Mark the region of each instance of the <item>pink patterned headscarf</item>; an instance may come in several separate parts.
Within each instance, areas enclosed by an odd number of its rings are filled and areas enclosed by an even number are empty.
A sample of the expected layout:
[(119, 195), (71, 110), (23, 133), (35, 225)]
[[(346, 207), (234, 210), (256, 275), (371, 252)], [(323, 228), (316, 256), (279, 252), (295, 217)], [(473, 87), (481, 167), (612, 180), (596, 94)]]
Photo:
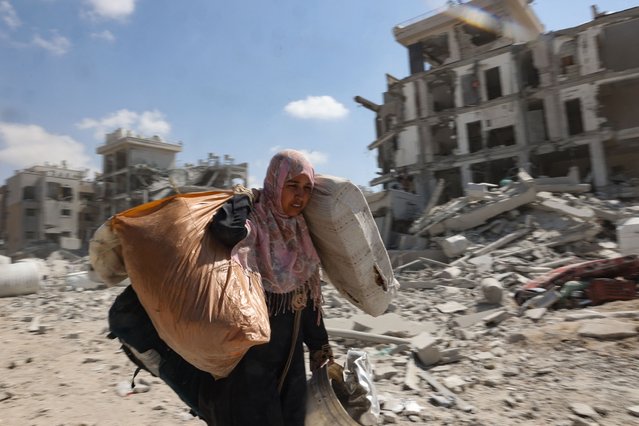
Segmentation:
[(245, 267), (260, 273), (265, 291), (281, 295), (291, 293), (304, 287), (308, 290), (317, 307), (320, 300), (319, 257), (314, 247), (303, 215), (292, 217), (287, 216), (282, 209), (281, 200), (282, 189), (288, 180), (302, 174), (306, 175), (314, 187), (315, 177), (313, 167), (303, 154), (294, 150), (285, 150), (276, 154), (271, 160), (265, 177), (263, 189), (247, 222), (249, 229), (248, 237), (239, 243), (234, 250), (236, 259)]

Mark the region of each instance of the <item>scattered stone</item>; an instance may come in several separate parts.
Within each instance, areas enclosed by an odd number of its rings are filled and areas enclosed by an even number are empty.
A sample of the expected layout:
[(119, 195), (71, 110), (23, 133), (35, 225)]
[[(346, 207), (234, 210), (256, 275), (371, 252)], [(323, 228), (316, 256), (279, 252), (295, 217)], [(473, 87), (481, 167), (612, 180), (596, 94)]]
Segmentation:
[(574, 403), (570, 403), (570, 409), (576, 414), (581, 417), (587, 417), (593, 419), (598, 418), (599, 414), (590, 406), (584, 403), (576, 402)]
[(429, 334), (431, 333), (421, 333), (410, 340), (415, 349), (417, 357), (424, 365), (428, 366), (439, 362), (441, 358), (441, 354), (439, 349), (436, 344), (436, 339)]
[(590, 337), (602, 340), (608, 340), (623, 339), (639, 335), (634, 324), (610, 319), (605, 319), (601, 320), (595, 320), (585, 321), (584, 323), (578, 331), (578, 334), (583, 337)]
[(461, 377), (457, 375), (453, 375), (445, 378), (442, 380), (443, 385), (450, 389), (453, 389), (458, 388), (462, 389), (466, 386), (466, 381), (461, 378)]
[(374, 368), (374, 380), (377, 381), (391, 378), (397, 375), (399, 373), (395, 367), (388, 365), (381, 365), (383, 366), (378, 366)]
[(443, 313), (452, 313), (464, 311), (468, 309), (465, 305), (463, 305), (458, 302), (452, 301), (446, 303), (440, 304), (435, 306), (436, 309)]
[(637, 405), (628, 407), (627, 408), (628, 413), (636, 417), (639, 417), (639, 405)]
[(452, 407), (454, 404), (454, 400), (450, 398), (443, 395), (441, 395), (437, 393), (432, 393), (429, 397), (430, 400), (434, 405), (443, 407), (448, 408)]
[(544, 316), (547, 311), (547, 308), (543, 307), (541, 308), (536, 308), (530, 309), (525, 312), (525, 317), (526, 317), (534, 321), (538, 321), (539, 320)]
[(498, 311), (491, 314), (485, 317), (483, 320), (486, 325), (497, 325), (511, 316), (509, 312), (505, 310), (498, 310)]

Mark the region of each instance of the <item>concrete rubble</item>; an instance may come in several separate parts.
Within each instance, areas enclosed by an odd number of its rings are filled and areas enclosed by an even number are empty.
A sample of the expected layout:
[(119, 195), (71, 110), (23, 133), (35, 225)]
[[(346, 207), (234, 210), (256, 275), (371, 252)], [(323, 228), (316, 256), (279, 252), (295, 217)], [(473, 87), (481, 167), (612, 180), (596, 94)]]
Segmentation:
[[(602, 199), (581, 191), (555, 192), (540, 191), (523, 173), (520, 180), (503, 187), (490, 186), (482, 196), (464, 197), (433, 208), (430, 213), (413, 224), (415, 232), (426, 242), (424, 250), (389, 251), (401, 289), (386, 313), (373, 319), (340, 297), (328, 282), (324, 286), (326, 324), (338, 364), (344, 362), (348, 349), (366, 350), (373, 369), (373, 378), (381, 409), (380, 424), (517, 425), (633, 424), (639, 415), (639, 368), (639, 299), (610, 301), (596, 305), (588, 302), (582, 282), (573, 280), (564, 284), (571, 288), (539, 289), (522, 305), (513, 297), (524, 285), (559, 268), (597, 259), (619, 258), (618, 227), (639, 215), (638, 205)], [(74, 258), (57, 251), (46, 259), (34, 259), (41, 271), (41, 289), (34, 294), (0, 298), (0, 332), (14, 343), (3, 353), (4, 371), (0, 378), (0, 411), (10, 418), (23, 417), (31, 395), (52, 394), (56, 404), (78, 394), (87, 399), (94, 391), (100, 401), (68, 401), (67, 406), (90, 410), (91, 404), (106, 404), (146, 421), (203, 424), (186, 413), (184, 405), (164, 383), (143, 371), (137, 379), (136, 392), (128, 387), (134, 367), (118, 349), (119, 345), (105, 337), (107, 309), (123, 287), (105, 288), (86, 268), (86, 258)], [(59, 424), (71, 415), (65, 409), (44, 411), (40, 408), (29, 414), (34, 424)], [(78, 369), (78, 381), (71, 377), (52, 379), (53, 387), (30, 385), (35, 373), (60, 377), (61, 361), (71, 370)], [(65, 351), (50, 359), (39, 349), (46, 346)], [(565, 293), (577, 302), (567, 307)], [(63, 392), (67, 386), (79, 387), (77, 392)], [(92, 377), (98, 390), (87, 388)], [(62, 355), (76, 350), (74, 357)]]

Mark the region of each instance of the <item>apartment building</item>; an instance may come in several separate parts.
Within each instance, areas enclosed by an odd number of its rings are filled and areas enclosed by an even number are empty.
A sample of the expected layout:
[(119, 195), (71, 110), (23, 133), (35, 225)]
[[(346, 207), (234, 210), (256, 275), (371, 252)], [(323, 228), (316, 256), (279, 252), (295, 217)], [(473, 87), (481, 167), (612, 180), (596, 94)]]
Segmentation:
[(639, 158), (639, 56), (627, 49), (636, 49), (630, 41), (639, 37), (639, 7), (616, 13), (601, 13), (593, 5), (591, 21), (577, 27), (544, 33), (542, 24), (526, 0), (474, 0), (450, 2), (448, 7), (396, 26), (393, 30), (396, 41), (407, 49), (410, 76), (400, 79), (387, 74), (387, 88), (381, 106), (358, 95), (355, 100), (375, 113), (376, 139), (367, 148), (377, 151), (379, 174), (370, 184), (411, 192), (421, 196), (424, 204), (437, 192), (439, 203), (462, 195), (469, 182), (499, 183), (515, 177), (518, 168), (524, 168), (532, 175), (554, 177), (578, 174), (580, 180), (591, 184), (595, 190), (616, 197), (639, 197), (639, 168), (634, 166)]
[(98, 198), (101, 208), (99, 216), (102, 222), (113, 214), (148, 201), (160, 199), (178, 193), (210, 190), (214, 188), (229, 189), (236, 183), (248, 185), (248, 163), (236, 164), (234, 158), (229, 155), (220, 156), (210, 152), (206, 160), (200, 160), (195, 164), (186, 164), (182, 167), (176, 167), (176, 154), (182, 150), (181, 144), (167, 143), (157, 136), (148, 138), (133, 134), (129, 130), (118, 129), (106, 136), (105, 144), (97, 148), (97, 153), (103, 156), (103, 174), (95, 179), (98, 183)]
[(70, 169), (64, 162), (60, 165), (40, 165), (19, 171), (7, 180), (3, 188), (2, 205), (3, 234), (6, 254), (11, 255), (49, 244), (76, 251), (86, 245), (95, 228), (94, 224), (97, 208), (94, 202), (94, 188), (92, 183), (86, 180), (87, 171)]
[(99, 188), (98, 193), (101, 209), (100, 216), (103, 221), (115, 213), (148, 201), (148, 194), (145, 190), (154, 182), (154, 176), (159, 172), (175, 168), (175, 155), (182, 150), (182, 145), (165, 142), (158, 136), (147, 138), (139, 135), (135, 135), (130, 131), (120, 128), (106, 135), (105, 144), (97, 147), (96, 152), (103, 156), (103, 173), (96, 179)]

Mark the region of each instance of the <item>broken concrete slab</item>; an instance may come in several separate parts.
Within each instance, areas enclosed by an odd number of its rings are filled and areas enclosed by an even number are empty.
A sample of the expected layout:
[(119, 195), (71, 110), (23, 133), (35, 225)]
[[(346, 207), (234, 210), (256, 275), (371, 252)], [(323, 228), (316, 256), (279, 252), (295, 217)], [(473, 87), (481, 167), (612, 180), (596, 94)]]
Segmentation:
[(442, 239), (439, 243), (441, 247), (444, 252), (449, 258), (453, 258), (458, 256), (464, 253), (470, 245), (470, 243), (467, 238), (463, 235), (453, 235), (453, 236)]
[(577, 218), (582, 219), (591, 219), (595, 217), (595, 213), (591, 208), (584, 206), (575, 207), (568, 204), (567, 200), (555, 197), (549, 192), (538, 192), (536, 197), (539, 206), (544, 209)]
[(454, 318), (452, 322), (455, 326), (463, 328), (469, 327), (481, 321), (486, 317), (498, 311), (502, 310), (502, 308), (494, 308), (496, 309), (491, 309), (473, 313), (458, 317)]
[(436, 305), (435, 308), (439, 310), (440, 312), (445, 313), (453, 313), (467, 310), (468, 308), (460, 303), (459, 302), (451, 301), (452, 302), (448, 302), (441, 304)]
[(384, 343), (390, 343), (400, 345), (410, 345), (410, 340), (408, 339), (390, 336), (361, 332), (350, 330), (338, 329), (326, 327), (328, 335), (331, 337), (340, 337), (369, 342)]
[(480, 284), (480, 288), (482, 292), (484, 299), (489, 303), (493, 304), (497, 304), (501, 303), (503, 295), (503, 287), (501, 283), (497, 280), (491, 277), (483, 278)]
[(511, 315), (509, 312), (504, 309), (501, 309), (483, 318), (483, 322), (487, 325), (496, 325), (500, 323), (510, 317)]
[(435, 278), (452, 279), (458, 278), (462, 273), (462, 271), (459, 267), (453, 266), (449, 267), (448, 267), (434, 275)]
[(441, 354), (436, 342), (436, 339), (429, 333), (424, 332), (414, 337), (410, 340), (411, 344), (415, 351), (417, 357), (426, 367), (437, 363), (441, 358)]
[(440, 285), (437, 281), (410, 280), (403, 280), (399, 279), (398, 281), (400, 285), (400, 289), (432, 289)]
[(435, 223), (428, 227), (428, 233), (432, 236), (438, 235), (443, 233), (447, 230), (456, 231), (461, 231), (473, 228), (483, 224), (489, 219), (505, 212), (516, 209), (521, 206), (535, 201), (537, 191), (530, 176), (521, 169), (518, 175), (520, 181), (511, 188), (503, 192), (503, 197), (497, 201), (486, 203), (469, 211), (450, 216), (439, 222)]
[(578, 331), (578, 334), (583, 337), (590, 337), (602, 340), (612, 340), (623, 339), (639, 335), (637, 328), (634, 324), (610, 319), (603, 319), (599, 320), (591, 320), (585, 321)]
[(525, 312), (525, 317), (526, 317), (534, 321), (538, 321), (539, 320), (544, 316), (547, 311), (547, 308), (543, 307), (541, 308), (536, 308), (530, 309)]
[(365, 314), (355, 315), (350, 318), (353, 323), (352, 330), (382, 335), (390, 335), (398, 337), (411, 337), (423, 332), (436, 332), (438, 328), (436, 325), (430, 322), (419, 322), (407, 320), (395, 313), (387, 313), (377, 317), (373, 317)]

